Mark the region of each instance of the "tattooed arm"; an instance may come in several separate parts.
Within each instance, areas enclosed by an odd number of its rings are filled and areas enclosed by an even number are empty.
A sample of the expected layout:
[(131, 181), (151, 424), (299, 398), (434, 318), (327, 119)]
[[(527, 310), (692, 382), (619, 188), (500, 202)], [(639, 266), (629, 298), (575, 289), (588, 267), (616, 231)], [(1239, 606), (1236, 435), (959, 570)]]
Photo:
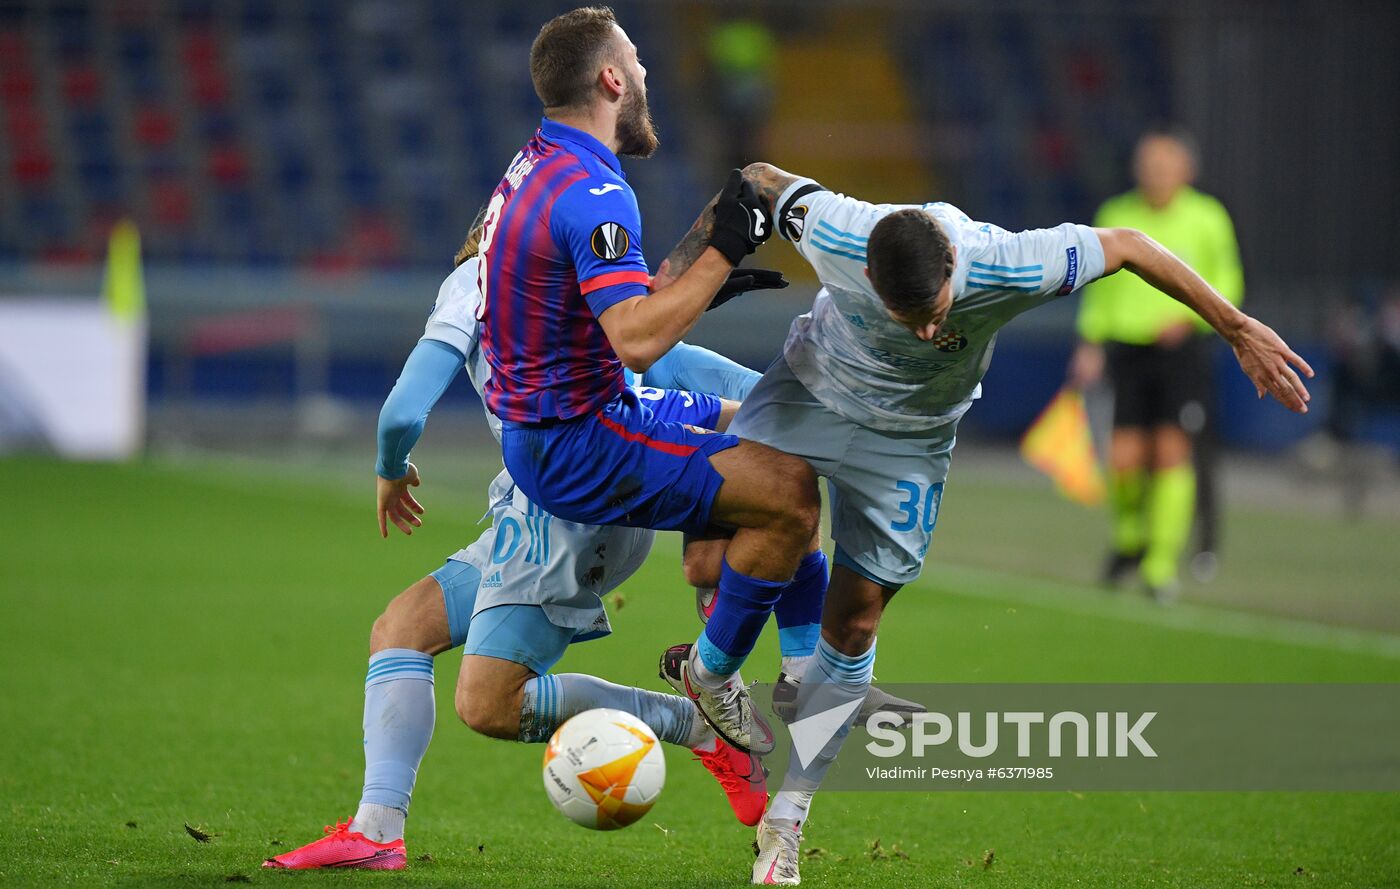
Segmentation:
[[(651, 295), (622, 301), (605, 310), (598, 318), (612, 346), (624, 365), (635, 372), (643, 372), (685, 336), (708, 307), (733, 268), (731, 261), (711, 244), (715, 229), (715, 209), (721, 198), (722, 192), (708, 203), (691, 229), (663, 263), (651, 283)], [(789, 184), (797, 178), (767, 164), (754, 163), (744, 169), (743, 178), (750, 183), (772, 216), (778, 198)], [(738, 182), (729, 185), (738, 191)]]
[[(691, 228), (663, 262), (653, 282), (653, 289), (659, 289), (669, 284), (685, 272), (704, 252), (708, 246), (713, 225), (713, 209), (718, 198), (717, 194), (704, 208)], [(789, 185), (801, 178), (786, 172), (770, 164), (756, 161), (743, 169), (744, 179), (752, 184), (767, 207), (776, 224), (778, 199)]]

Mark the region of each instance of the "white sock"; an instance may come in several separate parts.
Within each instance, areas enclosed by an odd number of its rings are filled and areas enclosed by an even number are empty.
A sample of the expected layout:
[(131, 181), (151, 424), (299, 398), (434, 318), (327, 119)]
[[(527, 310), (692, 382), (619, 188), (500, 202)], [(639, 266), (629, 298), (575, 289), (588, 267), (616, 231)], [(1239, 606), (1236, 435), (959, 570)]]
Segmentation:
[(693, 647), (689, 657), (689, 667), (691, 674), (699, 684), (709, 690), (714, 691), (724, 688), (731, 679), (741, 681), (737, 672), (733, 674), (719, 674), (712, 671), (706, 666), (698, 653), (698, 647)]
[(368, 803), (361, 803), (351, 824), (350, 831), (361, 833), (373, 842), (382, 843), (392, 842), (403, 838), (406, 818), (406, 813), (394, 807)]
[(799, 827), (807, 820), (810, 807), (814, 794), (809, 791), (794, 791), (780, 790), (775, 794), (765, 817), (774, 820), (787, 820), (796, 822)]
[(799, 683), (813, 655), (803, 655), (781, 656), (780, 670), (792, 681)]

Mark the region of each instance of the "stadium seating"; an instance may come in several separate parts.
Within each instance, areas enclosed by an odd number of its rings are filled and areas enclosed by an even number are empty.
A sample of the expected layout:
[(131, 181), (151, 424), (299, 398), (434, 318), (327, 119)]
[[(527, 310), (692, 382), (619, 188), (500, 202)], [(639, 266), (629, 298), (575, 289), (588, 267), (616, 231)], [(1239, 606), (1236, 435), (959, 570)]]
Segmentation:
[[(129, 213), (140, 223), (148, 259), (330, 268), (443, 266), (540, 113), (525, 67), (530, 39), (556, 5), (529, 0), (505, 6), (431, 0), (416, 2), (313, 0), (302, 2), (179, 0), (109, 3), (42, 0), (0, 6), (0, 258), (90, 262), (99, 258), (111, 220)], [(694, 211), (675, 198), (692, 190), (683, 147), (673, 143), (638, 179), (659, 186), (643, 198), (650, 231), (672, 239), (687, 227)], [(614, 4), (639, 39), (663, 22), (663, 11), (653, 4)], [(657, 98), (672, 92), (671, 71), (652, 71), (648, 85)]]
[[(266, 0), (153, 0), (117, 4), (46, 0), (0, 6), (0, 256), (92, 261), (110, 220), (127, 213), (138, 218), (151, 260), (206, 261), (336, 268), (441, 266), (539, 113), (525, 63), (531, 36), (556, 5), (535, 0), (503, 4), (313, 0), (289, 4)], [(923, 14), (912, 28), (902, 17), (891, 35), (922, 123), (937, 135), (926, 158), (947, 198), (1012, 226), (1042, 224), (1093, 212), (1093, 200), (1122, 184), (1101, 179), (1123, 165), (1103, 152), (1122, 151), (1141, 126), (1172, 111), (1160, 35), (1135, 17), (1090, 16), (1090, 0), (1072, 0), (1033, 29), (1025, 15)], [(632, 168), (648, 225), (646, 249), (656, 253), (687, 226), (704, 163), (689, 139), (677, 138), (654, 161)], [(679, 96), (679, 64), (652, 64), (648, 81), (662, 133), (684, 133), (676, 110), (693, 102)], [(641, 46), (676, 46), (664, 4), (614, 3)], [(1011, 147), (968, 152), (971, 143)]]
[(1056, 16), (1035, 15), (1035, 10), (997, 10), (995, 15), (971, 16), (961, 12), (929, 13), (913, 28), (903, 19), (893, 41), (916, 94), (923, 98), (926, 125), (935, 134), (929, 157), (948, 200), (1014, 230), (1091, 217), (1100, 199), (1127, 187), (1127, 153), (1140, 131), (1174, 118), (1164, 42), (1170, 35), (1142, 17), (1099, 15), (1102, 5), (1088, 0), (1071, 0), (1056, 4)]

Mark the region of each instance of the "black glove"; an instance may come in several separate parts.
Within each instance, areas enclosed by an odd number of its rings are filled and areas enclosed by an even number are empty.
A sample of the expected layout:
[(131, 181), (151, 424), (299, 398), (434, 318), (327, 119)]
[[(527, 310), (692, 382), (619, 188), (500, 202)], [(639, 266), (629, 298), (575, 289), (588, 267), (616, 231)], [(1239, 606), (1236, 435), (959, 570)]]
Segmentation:
[(770, 237), (772, 230), (772, 217), (752, 185), (744, 179), (740, 170), (734, 168), (714, 208), (715, 222), (709, 245), (717, 249), (733, 265), (737, 265)]
[(727, 280), (716, 293), (706, 311), (717, 308), (737, 296), (750, 291), (772, 289), (782, 289), (789, 286), (789, 282), (780, 271), (757, 268), (735, 268), (730, 272)]

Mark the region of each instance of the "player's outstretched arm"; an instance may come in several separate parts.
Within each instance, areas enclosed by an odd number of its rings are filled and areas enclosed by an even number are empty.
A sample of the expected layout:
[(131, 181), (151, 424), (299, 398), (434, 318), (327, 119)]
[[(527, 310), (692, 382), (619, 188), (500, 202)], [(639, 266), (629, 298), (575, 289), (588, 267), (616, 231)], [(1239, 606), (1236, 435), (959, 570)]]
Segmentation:
[[(705, 251), (710, 244), (714, 229), (714, 208), (720, 197), (718, 193), (704, 208), (690, 229), (666, 258), (654, 282), (655, 288), (665, 286), (685, 273)], [(754, 162), (742, 169), (743, 180), (750, 185), (772, 218), (776, 219), (777, 200), (789, 186), (801, 177), (790, 174), (768, 163)]]
[(635, 372), (644, 372), (686, 335), (709, 306), (734, 266), (771, 236), (772, 220), (753, 189), (736, 170), (709, 209), (710, 233), (705, 245), (683, 269), (672, 270), (666, 278), (652, 280), (652, 293), (617, 302), (597, 316), (613, 348), (626, 367)]
[(382, 537), (388, 537), (387, 524), (391, 522), (405, 534), (411, 535), (413, 527), (422, 526), (420, 516), (425, 510), (408, 489), (420, 485), (419, 471), (408, 459), (410, 451), (420, 436), (429, 413), (463, 367), (465, 358), (455, 347), (436, 340), (425, 339), (419, 342), (410, 354), (393, 389), (381, 409), (377, 431), (376, 492), (378, 525)]
[(760, 378), (761, 374), (726, 357), (703, 347), (681, 342), (652, 366), (645, 378), (645, 385), (663, 389), (676, 389), (715, 395), (721, 398), (737, 402), (744, 400)]
[(1191, 308), (1214, 328), (1232, 347), (1242, 369), (1254, 384), (1260, 398), (1267, 392), (1288, 409), (1305, 414), (1310, 396), (1295, 367), (1310, 379), (1314, 374), (1309, 365), (1299, 356), (1268, 326), (1242, 312), (1222, 296), (1196, 272), (1156, 241), (1139, 231), (1125, 228), (1095, 228), (1105, 254), (1105, 276), (1126, 268), (1157, 289)]

